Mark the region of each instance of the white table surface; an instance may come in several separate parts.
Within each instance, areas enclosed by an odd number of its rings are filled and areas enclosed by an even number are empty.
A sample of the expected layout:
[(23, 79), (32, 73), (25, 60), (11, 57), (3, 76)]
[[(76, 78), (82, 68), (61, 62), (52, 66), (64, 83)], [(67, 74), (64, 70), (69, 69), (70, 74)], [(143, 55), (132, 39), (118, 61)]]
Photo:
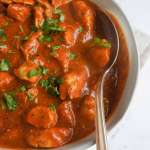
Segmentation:
[[(150, 59), (149, 59), (144, 66), (141, 71), (141, 73), (136, 91), (129, 109), (122, 120), (115, 129), (114, 134), (111, 135), (108, 141), (109, 141), (109, 150), (150, 150)], [(146, 34), (150, 35), (150, 0), (116, 0), (116, 2), (120, 5), (127, 16), (133, 28), (139, 29), (141, 31)], [(92, 147), (87, 150), (96, 150), (95, 146)]]

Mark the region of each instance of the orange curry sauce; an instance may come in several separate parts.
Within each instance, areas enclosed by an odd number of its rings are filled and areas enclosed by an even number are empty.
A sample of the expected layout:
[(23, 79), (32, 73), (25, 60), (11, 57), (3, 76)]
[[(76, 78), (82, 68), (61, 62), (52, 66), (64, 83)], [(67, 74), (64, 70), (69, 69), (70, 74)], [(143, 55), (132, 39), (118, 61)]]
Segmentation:
[[(101, 23), (99, 20), (99, 9), (94, 5), (85, 0), (73, 0), (70, 2), (66, 0), (0, 0), (0, 147), (17, 148), (21, 149), (34, 147), (41, 148), (48, 148), (59, 147), (63, 145), (80, 139), (90, 134), (94, 131), (95, 127), (94, 118), (95, 120), (95, 94), (98, 78), (103, 72), (110, 59), (111, 48), (113, 44), (108, 37), (113, 35), (104, 34), (104, 29), (100, 28)], [(129, 63), (128, 53), (125, 40), (122, 32), (116, 20), (115, 21), (120, 37), (120, 51), (118, 60), (116, 64), (109, 74), (105, 84), (104, 94), (105, 114), (107, 120), (117, 105), (123, 91), (128, 73)]]

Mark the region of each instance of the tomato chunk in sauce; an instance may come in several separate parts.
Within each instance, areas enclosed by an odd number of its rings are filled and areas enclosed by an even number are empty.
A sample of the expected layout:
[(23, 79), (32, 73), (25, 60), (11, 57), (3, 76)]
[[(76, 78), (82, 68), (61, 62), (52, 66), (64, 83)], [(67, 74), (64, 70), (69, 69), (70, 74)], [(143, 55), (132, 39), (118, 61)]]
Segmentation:
[[(56, 148), (80, 139), (90, 134), (95, 130), (96, 104), (95, 100), (97, 83), (99, 78), (103, 73), (110, 61), (113, 43), (111, 35), (105, 34), (105, 29), (101, 29), (101, 23), (98, 18), (100, 10), (93, 4), (85, 0), (34, 0), (0, 0), (0, 147), (25, 149), (36, 148)], [(124, 38), (120, 38), (120, 50), (117, 62), (107, 77), (104, 89), (104, 95), (105, 115), (106, 119), (109, 119), (123, 91), (128, 73), (128, 54)], [(117, 23), (119, 35), (123, 35), (122, 31)]]

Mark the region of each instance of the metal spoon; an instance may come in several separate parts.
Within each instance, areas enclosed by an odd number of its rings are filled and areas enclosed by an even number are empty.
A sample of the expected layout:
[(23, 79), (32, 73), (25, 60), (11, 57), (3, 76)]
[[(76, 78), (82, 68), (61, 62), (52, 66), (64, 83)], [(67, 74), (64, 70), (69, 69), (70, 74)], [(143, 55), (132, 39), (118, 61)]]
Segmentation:
[[(105, 80), (110, 70), (111, 70), (115, 63), (117, 59), (119, 50), (119, 38), (118, 33), (116, 27), (113, 22), (111, 18), (108, 14), (109, 13), (102, 11), (104, 10), (100, 10), (100, 15), (98, 15), (99, 19), (98, 21), (101, 23), (101, 28), (105, 29), (106, 35), (113, 35), (111, 39), (110, 39), (112, 43), (111, 53), (111, 57), (110, 61), (108, 65), (105, 69), (103, 76), (99, 78), (97, 90), (96, 97), (96, 111), (97, 115), (96, 120), (96, 140), (97, 150), (108, 150), (107, 141), (106, 129), (105, 118), (104, 110), (103, 99), (103, 89)], [(106, 27), (107, 25), (107, 29)], [(109, 36), (108, 38), (110, 38)], [(108, 29), (110, 30), (107, 30)]]

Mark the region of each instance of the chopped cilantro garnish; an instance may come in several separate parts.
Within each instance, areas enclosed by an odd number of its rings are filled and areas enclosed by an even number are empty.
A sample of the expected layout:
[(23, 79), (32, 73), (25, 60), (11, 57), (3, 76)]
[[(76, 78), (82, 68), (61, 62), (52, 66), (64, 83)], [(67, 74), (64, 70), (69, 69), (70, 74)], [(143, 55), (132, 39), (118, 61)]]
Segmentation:
[(55, 111), (56, 111), (56, 105), (54, 104), (50, 104), (49, 107), (50, 110)]
[(7, 40), (7, 36), (4, 31), (5, 30), (0, 28), (0, 36), (4, 42), (5, 41)]
[(65, 19), (65, 18), (64, 14), (60, 14), (60, 18), (59, 18), (62, 23)]
[(56, 8), (54, 11), (54, 14), (59, 15), (59, 18), (60, 22), (63, 22), (65, 18), (63, 13), (61, 9), (60, 8)]
[(1, 29), (0, 27), (0, 35), (1, 37), (4, 33), (4, 29)]
[(78, 30), (79, 32), (83, 32), (83, 27), (81, 25)]
[(54, 10), (54, 14), (61, 14), (62, 12), (63, 11), (59, 8), (55, 8)]
[(51, 47), (51, 50), (52, 54), (56, 54), (54, 53), (58, 52), (56, 51), (62, 47), (59, 45), (55, 45)]
[(42, 26), (42, 30), (47, 33), (54, 32), (62, 32), (65, 30), (63, 28), (58, 25), (59, 21), (58, 19), (46, 19)]
[(110, 42), (104, 39), (100, 39), (99, 37), (95, 37), (93, 41), (94, 44), (100, 46), (102, 48), (111, 48), (112, 46)]
[(46, 75), (48, 73), (48, 69), (43, 66), (39, 66), (38, 68), (34, 69), (33, 69), (29, 71), (27, 76), (30, 78), (31, 78), (35, 76), (42, 75)]
[(60, 94), (58, 88), (59, 90), (59, 85), (63, 83), (63, 79), (58, 77), (50, 77), (46, 80), (42, 79), (40, 82), (40, 85), (46, 90), (47, 90), (48, 93), (53, 96), (58, 97)]
[(49, 30), (52, 31), (59, 32), (63, 32), (65, 30), (61, 27), (57, 26), (49, 26)]
[(39, 37), (39, 40), (41, 43), (46, 42), (51, 42), (52, 40), (52, 38), (48, 35), (43, 35)]
[(70, 60), (74, 60), (77, 56), (75, 53), (71, 52), (70, 51), (69, 58)]
[(8, 60), (6, 59), (2, 59), (0, 62), (0, 71), (9, 71), (10, 67), (10, 64)]
[(27, 87), (24, 85), (23, 85), (19, 87), (19, 91), (23, 92), (27, 90)]
[(41, 79), (43, 80), (39, 80), (41, 81), (39, 82), (41, 86), (42, 87), (47, 90), (49, 86), (49, 81), (47, 80)]
[(101, 42), (101, 39), (97, 37), (94, 38), (94, 43), (97, 44)]
[(37, 69), (33, 69), (29, 71), (27, 76), (30, 78), (34, 77), (35, 76), (39, 75), (39, 70)]
[(35, 96), (34, 98), (33, 94), (28, 92), (27, 94), (28, 100), (32, 102), (33, 100), (34, 102)]
[(48, 73), (48, 69), (43, 66), (40, 66), (39, 70), (40, 68), (40, 72), (42, 75), (46, 75)]
[(13, 111), (15, 111), (17, 106), (17, 103), (15, 99), (11, 94), (5, 93), (4, 94), (4, 101), (6, 105), (6, 108), (7, 106), (8, 110)]

